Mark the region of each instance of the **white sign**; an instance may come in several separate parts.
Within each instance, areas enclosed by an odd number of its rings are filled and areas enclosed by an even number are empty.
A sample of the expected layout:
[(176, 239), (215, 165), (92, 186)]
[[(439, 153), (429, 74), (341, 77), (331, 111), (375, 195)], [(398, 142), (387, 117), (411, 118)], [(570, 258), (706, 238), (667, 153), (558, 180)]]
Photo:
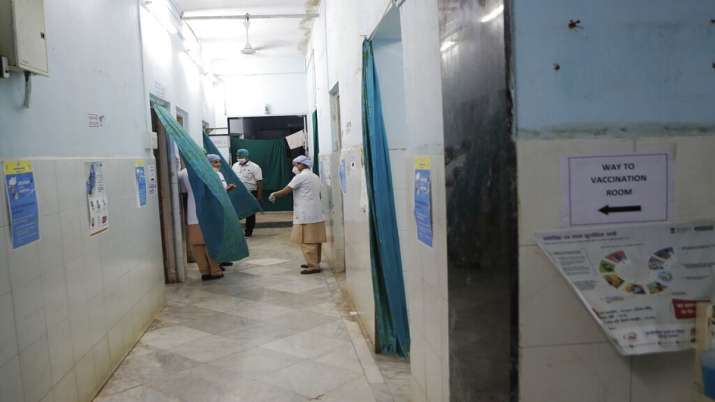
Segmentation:
[(683, 350), (690, 349), (694, 338), (695, 306), (698, 301), (710, 301), (713, 292), (715, 261), (715, 222), (697, 224), (660, 224), (610, 228), (606, 230), (582, 229), (537, 234), (538, 243), (584, 304), (587, 310), (604, 330), (621, 354), (632, 355)]
[(670, 218), (672, 189), (670, 168), (671, 160), (669, 153), (656, 153), (652, 154), (642, 154), (579, 156), (562, 157), (561, 164), (562, 208), (561, 222), (564, 227), (574, 226), (628, 223), (665, 222)]

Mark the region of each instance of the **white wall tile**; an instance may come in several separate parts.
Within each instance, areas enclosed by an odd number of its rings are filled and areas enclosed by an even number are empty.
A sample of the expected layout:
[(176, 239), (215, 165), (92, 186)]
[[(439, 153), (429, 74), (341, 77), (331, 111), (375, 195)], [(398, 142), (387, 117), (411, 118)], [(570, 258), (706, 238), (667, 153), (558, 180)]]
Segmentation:
[(93, 396), (95, 389), (99, 387), (99, 380), (96, 375), (95, 365), (92, 354), (88, 353), (81, 359), (80, 359), (75, 367), (75, 371), (77, 382), (78, 397), (80, 401), (90, 401)]
[(19, 347), (21, 351), (45, 335), (47, 330), (44, 309), (44, 299), (43, 295), (44, 281), (41, 275), (23, 286), (13, 290), (13, 301), (16, 327)]
[(628, 358), (621, 357), (609, 343), (596, 344), (527, 348), (521, 350), (520, 385), (521, 402), (626, 402), (630, 400), (630, 363)]
[(24, 401), (23, 389), (21, 377), (21, 372), (19, 358), (16, 356), (0, 366), (0, 395), (3, 399), (3, 401), (14, 402)]
[(74, 370), (71, 370), (57, 383), (54, 389), (55, 402), (79, 402), (77, 390), (76, 378)]
[(72, 332), (72, 342), (75, 362), (79, 361), (89, 350), (92, 345), (90, 342), (91, 340), (91, 328), (89, 318), (89, 307), (85, 304), (81, 304), (71, 308), (70, 315), (70, 321)]
[(37, 402), (42, 400), (47, 394), (52, 386), (51, 379), (48, 339), (44, 335), (41, 339), (20, 352), (20, 363), (23, 388), (26, 402)]
[(60, 213), (63, 247), (63, 254), (64, 262), (67, 263), (75, 260), (81, 257), (82, 243), (87, 237), (87, 232), (82, 231), (83, 228), (80, 225), (81, 219), (80, 215), (84, 212), (82, 209), (77, 208), (64, 210)]
[[(39, 256), (39, 246), (38, 242), (35, 242), (13, 250), (10, 245), (8, 256), (10, 275), (10, 279), (13, 289), (20, 287), (26, 286), (28, 282), (32, 281), (41, 275), (42, 271)], [(11, 243), (11, 238), (7, 240)]]
[[(11, 288), (9, 265), (8, 255), (9, 245), (9, 237), (7, 229), (0, 226), (0, 294), (3, 294), (9, 292)], [(2, 194), (0, 194), (0, 198), (2, 198)], [(2, 213), (0, 210), (0, 214)]]
[(432, 350), (428, 349), (426, 354), (429, 364), (426, 365), (427, 386), (426, 390), (429, 402), (441, 402), (443, 393), (442, 386), (442, 375), (441, 371), (442, 369), (441, 360), (437, 354)]
[(636, 144), (638, 152), (655, 152), (672, 151), (674, 159), (672, 167), (674, 199), (673, 221), (678, 222), (711, 219), (715, 218), (715, 160), (712, 156), (712, 151), (715, 147), (715, 136), (707, 136), (705, 137), (650, 138), (639, 139)]
[(576, 294), (569, 286), (566, 281), (537, 246), (520, 247), (519, 303), (520, 307), (520, 344), (526, 347), (533, 346), (556, 345), (584, 343), (605, 342), (606, 338), (600, 328)]
[(111, 367), (109, 346), (107, 337), (105, 336), (94, 346), (91, 352), (93, 358), (96, 371), (97, 381), (101, 383), (111, 374), (112, 365)]
[(52, 384), (56, 384), (59, 381), (71, 370), (74, 365), (74, 355), (72, 339), (72, 333), (69, 319), (66, 319), (48, 327), (48, 335), (50, 360), (52, 379)]
[(2, 365), (12, 358), (16, 356), (18, 349), (16, 335), (16, 330), (14, 316), (14, 311), (12, 297), (11, 293), (0, 295), (0, 365)]
[[(57, 189), (56, 164), (55, 160), (38, 160), (33, 162), (33, 171), (35, 178), (38, 201), (39, 212), (41, 216), (52, 215), (56, 215), (59, 210), (59, 198)], [(41, 219), (41, 225), (43, 224)]]
[(693, 390), (693, 377), (694, 357), (692, 351), (640, 356), (632, 357), (632, 398), (629, 402), (672, 402), (681, 400)]
[(57, 191), (60, 211), (78, 209), (86, 206), (86, 198), (84, 176), (84, 166), (82, 161), (76, 160), (64, 160), (56, 162)]

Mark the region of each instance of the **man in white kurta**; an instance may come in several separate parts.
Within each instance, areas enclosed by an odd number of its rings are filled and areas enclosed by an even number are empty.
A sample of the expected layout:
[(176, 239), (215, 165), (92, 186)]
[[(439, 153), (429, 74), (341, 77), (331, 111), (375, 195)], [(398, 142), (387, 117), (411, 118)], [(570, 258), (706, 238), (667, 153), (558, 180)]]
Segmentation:
[(304, 274), (311, 274), (320, 272), (320, 264), (322, 257), (322, 243), (326, 242), (325, 218), (322, 210), (320, 194), (321, 186), (320, 178), (311, 171), (312, 161), (305, 156), (299, 156), (293, 160), (295, 176), (285, 188), (270, 195), (269, 199), (272, 203), (278, 198), (293, 194), (293, 227), (291, 238), (293, 242), (300, 244), (307, 264), (300, 265), (305, 269), (300, 272)]
[[(256, 199), (260, 202), (263, 195), (263, 178), (261, 166), (250, 160), (249, 151), (245, 149), (239, 149), (237, 152), (238, 161), (231, 167), (247, 190), (253, 194)], [(245, 237), (251, 237), (256, 223), (256, 217), (254, 213), (253, 215), (246, 217)]]

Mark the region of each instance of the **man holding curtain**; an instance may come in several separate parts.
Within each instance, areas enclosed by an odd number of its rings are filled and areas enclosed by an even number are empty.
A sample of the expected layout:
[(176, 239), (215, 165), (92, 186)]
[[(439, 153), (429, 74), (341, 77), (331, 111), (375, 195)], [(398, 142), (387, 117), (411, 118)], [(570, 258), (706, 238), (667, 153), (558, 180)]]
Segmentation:
[(277, 192), (272, 193), (269, 197), (269, 201), (274, 202), (278, 198), (284, 197), (292, 193), (294, 206), (293, 227), (291, 238), (293, 242), (300, 244), (307, 264), (300, 265), (303, 269), (300, 274), (312, 274), (321, 272), (320, 265), (322, 257), (322, 243), (326, 242), (325, 218), (322, 212), (320, 195), (321, 185), (320, 178), (310, 170), (313, 165), (312, 160), (302, 154), (293, 160), (293, 172), (295, 176), (285, 188)]

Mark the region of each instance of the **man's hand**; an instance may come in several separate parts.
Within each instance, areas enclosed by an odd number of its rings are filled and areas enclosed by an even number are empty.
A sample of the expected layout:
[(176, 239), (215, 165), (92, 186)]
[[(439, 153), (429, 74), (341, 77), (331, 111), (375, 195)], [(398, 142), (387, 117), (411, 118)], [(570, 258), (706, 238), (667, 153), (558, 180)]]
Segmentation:
[(237, 188), (236, 184), (228, 184), (228, 187), (227, 185), (226, 191), (230, 192), (231, 191), (235, 190)]
[(276, 202), (276, 198), (275, 193), (271, 193), (268, 198), (268, 199), (271, 203), (275, 203)]

